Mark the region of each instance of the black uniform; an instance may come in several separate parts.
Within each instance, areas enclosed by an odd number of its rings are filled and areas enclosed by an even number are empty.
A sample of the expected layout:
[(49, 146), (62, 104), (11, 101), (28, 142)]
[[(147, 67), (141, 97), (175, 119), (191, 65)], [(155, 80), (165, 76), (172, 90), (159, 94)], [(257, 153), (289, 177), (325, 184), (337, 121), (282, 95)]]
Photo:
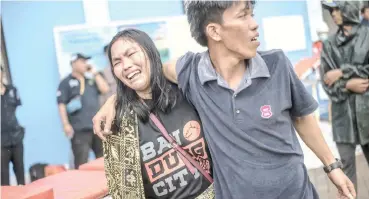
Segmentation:
[(9, 85), (5, 85), (6, 91), (1, 97), (1, 185), (9, 185), (9, 163), (12, 162), (13, 164), (13, 169), (17, 179), (17, 184), (25, 184), (24, 172), (23, 151), (23, 146), (24, 128), (20, 126), (16, 117), (16, 109), (21, 103), (17, 90), (14, 86)]

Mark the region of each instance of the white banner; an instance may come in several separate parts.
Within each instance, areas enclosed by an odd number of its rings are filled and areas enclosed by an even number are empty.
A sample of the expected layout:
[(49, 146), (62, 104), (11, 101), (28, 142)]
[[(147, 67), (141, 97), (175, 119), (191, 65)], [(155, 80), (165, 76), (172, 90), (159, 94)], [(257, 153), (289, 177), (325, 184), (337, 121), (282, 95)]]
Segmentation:
[(108, 44), (117, 32), (127, 28), (135, 28), (146, 32), (154, 41), (160, 53), (163, 62), (177, 58), (188, 51), (199, 52), (206, 50), (206, 48), (200, 46), (191, 37), (188, 24), (185, 16), (179, 16), (177, 17), (170, 17), (145, 20), (138, 20), (111, 22), (107, 24), (97, 25), (93, 25), (85, 24), (81, 25), (63, 26), (54, 28), (54, 36), (57, 60), (59, 68), (60, 79), (71, 73), (70, 59), (72, 54), (77, 53), (81, 53), (92, 57), (92, 61), (100, 71), (107, 66), (107, 59), (104, 54), (103, 47)]

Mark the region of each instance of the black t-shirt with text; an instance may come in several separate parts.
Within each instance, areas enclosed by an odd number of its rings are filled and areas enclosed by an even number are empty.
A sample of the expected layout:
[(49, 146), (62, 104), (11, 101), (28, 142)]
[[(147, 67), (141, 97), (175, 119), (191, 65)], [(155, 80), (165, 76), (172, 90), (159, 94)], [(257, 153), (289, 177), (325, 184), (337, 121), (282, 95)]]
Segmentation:
[[(176, 152), (151, 120), (145, 123), (139, 120), (138, 128), (140, 137), (140, 144), (141, 164), (143, 180), (146, 198), (169, 199), (167, 198), (178, 199), (189, 199), (197, 197), (209, 187), (210, 183), (198, 170), (193, 175), (187, 168)], [(199, 117), (193, 107), (185, 100), (181, 99), (171, 111), (172, 112), (166, 114), (162, 113), (156, 113), (156, 115), (166, 129), (173, 137), (179, 145), (197, 161), (205, 171), (211, 174), (212, 170), (212, 165), (209, 151), (205, 141)], [(148, 100), (146, 103), (150, 103)]]

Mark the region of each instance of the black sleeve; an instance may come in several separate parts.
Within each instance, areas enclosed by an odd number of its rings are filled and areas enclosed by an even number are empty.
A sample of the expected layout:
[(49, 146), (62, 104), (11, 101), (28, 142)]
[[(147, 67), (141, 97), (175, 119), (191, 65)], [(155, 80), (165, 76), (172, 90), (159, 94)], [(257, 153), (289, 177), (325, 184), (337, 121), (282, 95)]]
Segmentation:
[(12, 86), (13, 92), (14, 90), (14, 95), (16, 103), (16, 106), (18, 106), (22, 105), (18, 91), (16, 87)]
[[(329, 97), (333, 102), (340, 102), (344, 101), (348, 98), (350, 93), (345, 87), (347, 80), (343, 79), (339, 79), (331, 86), (330, 87), (322, 81), (321, 82), (323, 88)], [(332, 70), (332, 66), (334, 65), (334, 62), (330, 52), (332, 51), (332, 48), (329, 42), (324, 42), (323, 46), (323, 50), (321, 54), (321, 64), (319, 69), (321, 78), (324, 78), (324, 76), (328, 71)]]
[(69, 86), (67, 82), (66, 81), (62, 81), (59, 85), (57, 93), (57, 103), (60, 104), (67, 104), (69, 99), (70, 92), (69, 90)]

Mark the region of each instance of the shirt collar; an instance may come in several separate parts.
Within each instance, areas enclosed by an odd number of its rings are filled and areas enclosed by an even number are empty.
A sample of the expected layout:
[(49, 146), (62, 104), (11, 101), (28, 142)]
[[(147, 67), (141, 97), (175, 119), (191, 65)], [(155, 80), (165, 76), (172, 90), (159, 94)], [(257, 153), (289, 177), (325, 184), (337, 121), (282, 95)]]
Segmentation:
[[(198, 64), (198, 72), (200, 81), (202, 85), (209, 81), (217, 80), (218, 79), (218, 75), (213, 66), (211, 62), (210, 57), (208, 51), (201, 53), (201, 57), (200, 60)], [(257, 53), (256, 56), (249, 60), (248, 71), (250, 74), (251, 79), (262, 77), (270, 77), (269, 69), (268, 68), (263, 58)]]

